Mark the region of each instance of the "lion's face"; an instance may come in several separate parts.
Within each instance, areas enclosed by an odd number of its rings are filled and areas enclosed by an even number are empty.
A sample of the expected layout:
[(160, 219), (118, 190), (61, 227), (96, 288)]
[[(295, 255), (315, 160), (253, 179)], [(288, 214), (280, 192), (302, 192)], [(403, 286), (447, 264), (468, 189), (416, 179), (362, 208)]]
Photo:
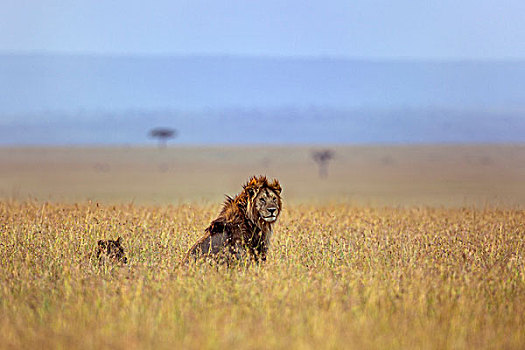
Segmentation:
[(254, 206), (255, 210), (258, 214), (259, 218), (269, 223), (275, 222), (280, 213), (281, 207), (281, 203), (280, 198), (278, 194), (272, 190), (268, 188), (262, 188), (256, 196), (254, 200)]
[(280, 196), (282, 189), (279, 183), (276, 179), (270, 182), (265, 176), (254, 177), (254, 175), (243, 187), (248, 199), (247, 202), (247, 214), (249, 218), (261, 228), (267, 224), (273, 224), (277, 219), (281, 211), (282, 205), (281, 197)]

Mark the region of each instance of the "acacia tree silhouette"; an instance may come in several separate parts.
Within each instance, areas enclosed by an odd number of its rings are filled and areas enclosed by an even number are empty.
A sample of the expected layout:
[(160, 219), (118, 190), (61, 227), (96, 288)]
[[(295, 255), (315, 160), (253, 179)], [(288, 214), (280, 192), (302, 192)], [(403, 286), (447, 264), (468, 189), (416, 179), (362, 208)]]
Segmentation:
[(162, 127), (152, 129), (149, 133), (150, 137), (155, 138), (157, 138), (159, 142), (159, 149), (163, 149), (166, 148), (168, 138), (169, 139), (171, 139), (176, 137), (178, 132), (174, 129)]
[(313, 151), (311, 155), (313, 160), (316, 162), (319, 168), (319, 177), (322, 178), (327, 178), (328, 176), (328, 165), (329, 161), (333, 159), (335, 155), (335, 152), (331, 150), (327, 149), (323, 150), (321, 150)]

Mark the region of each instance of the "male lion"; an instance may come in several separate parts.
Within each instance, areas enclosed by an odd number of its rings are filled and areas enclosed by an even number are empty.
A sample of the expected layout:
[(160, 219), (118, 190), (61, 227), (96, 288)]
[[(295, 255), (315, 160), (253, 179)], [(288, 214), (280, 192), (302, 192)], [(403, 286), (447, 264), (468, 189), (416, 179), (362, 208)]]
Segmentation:
[(280, 194), (282, 189), (279, 183), (275, 178), (271, 183), (265, 176), (253, 176), (243, 187), (243, 191), (233, 198), (227, 195), (223, 208), (218, 217), (209, 225), (204, 234), (186, 254), (183, 263), (188, 262), (190, 258), (209, 257), (228, 262), (234, 259), (240, 260), (247, 258), (252, 259), (257, 262), (261, 260), (265, 261), (272, 233), (272, 227), (281, 212), (282, 204)]

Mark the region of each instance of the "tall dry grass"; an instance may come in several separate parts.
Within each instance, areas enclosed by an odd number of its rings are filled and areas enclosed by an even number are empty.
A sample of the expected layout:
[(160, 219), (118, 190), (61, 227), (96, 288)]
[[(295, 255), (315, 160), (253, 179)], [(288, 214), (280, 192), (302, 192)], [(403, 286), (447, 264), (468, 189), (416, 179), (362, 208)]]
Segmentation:
[[(0, 207), (0, 348), (246, 348), (477, 348), (525, 348), (525, 214), (523, 210), (471, 209), (389, 208), (377, 209), (344, 205), (288, 205), (278, 222), (269, 257), (266, 264), (228, 269), (222, 266), (197, 265), (181, 268), (178, 264), (185, 251), (200, 234), (219, 209), (217, 205), (200, 204), (158, 207), (123, 205), (72, 204), (2, 201)], [(125, 266), (98, 266), (91, 254), (98, 239), (122, 236), (130, 263)]]

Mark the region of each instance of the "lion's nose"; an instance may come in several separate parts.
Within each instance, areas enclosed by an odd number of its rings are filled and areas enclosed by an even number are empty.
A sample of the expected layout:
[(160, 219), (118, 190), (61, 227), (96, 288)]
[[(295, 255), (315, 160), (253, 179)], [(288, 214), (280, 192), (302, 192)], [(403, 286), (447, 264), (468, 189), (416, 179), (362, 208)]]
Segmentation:
[(270, 212), (271, 215), (272, 213), (272, 216), (277, 209), (275, 208), (270, 208), (266, 209)]

